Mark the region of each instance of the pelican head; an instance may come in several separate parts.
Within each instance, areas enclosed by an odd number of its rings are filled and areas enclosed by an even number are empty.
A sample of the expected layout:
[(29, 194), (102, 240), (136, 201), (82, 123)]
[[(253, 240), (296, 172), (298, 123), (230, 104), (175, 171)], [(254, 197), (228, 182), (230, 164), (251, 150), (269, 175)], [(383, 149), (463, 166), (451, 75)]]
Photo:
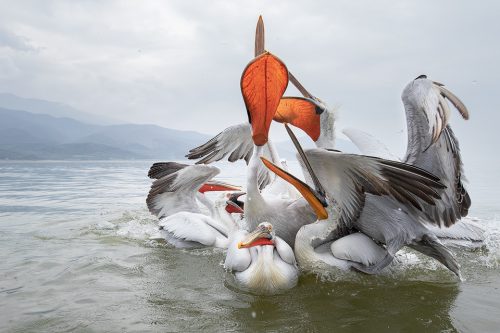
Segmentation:
[[(424, 152), (433, 144), (437, 142), (444, 130), (448, 126), (451, 111), (448, 101), (453, 105), (465, 120), (469, 119), (469, 111), (461, 100), (441, 83), (428, 79), (426, 75), (420, 75), (408, 84), (404, 89), (401, 97), (407, 113), (411, 115), (415, 112), (421, 112), (425, 114), (425, 123), (422, 127), (428, 126), (429, 143)], [(425, 133), (416, 134), (412, 132), (414, 128), (409, 128), (409, 136), (423, 136)]]
[(242, 241), (238, 242), (238, 249), (245, 248), (249, 248), (255, 246), (273, 245), (274, 247), (274, 242), (275, 234), (273, 230), (272, 224), (268, 222), (263, 222), (258, 225), (256, 229), (251, 233)]
[(275, 235), (272, 224), (268, 222), (261, 222), (252, 233), (241, 232), (239, 242), (234, 242), (229, 246), (225, 262), (225, 267), (233, 271), (236, 280), (241, 288), (260, 294), (274, 294), (278, 292), (292, 288), (296, 285), (298, 278), (298, 270), (293, 251), (289, 245), (279, 237)]

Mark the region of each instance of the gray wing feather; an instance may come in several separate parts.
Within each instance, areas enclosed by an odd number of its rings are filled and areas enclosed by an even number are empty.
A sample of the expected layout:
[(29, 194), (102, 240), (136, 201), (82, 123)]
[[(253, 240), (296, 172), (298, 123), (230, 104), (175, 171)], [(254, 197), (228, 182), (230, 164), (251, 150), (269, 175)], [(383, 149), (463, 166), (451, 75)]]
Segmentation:
[(179, 163), (175, 162), (155, 162), (150, 168), (150, 169), (148, 173), (148, 177), (152, 179), (159, 179), (170, 174), (178, 171), (188, 166), (188, 164)]
[[(423, 204), (425, 214), (421, 214), (421, 222), (435, 224), (448, 227), (467, 215), (471, 204), (471, 199), (464, 185), (463, 167), (458, 140), (447, 122), (449, 118), (444, 116), (449, 113), (446, 99), (451, 102), (461, 114), (464, 119), (468, 119), (469, 113), (464, 104), (453, 94), (441, 85), (426, 79), (412, 81), (405, 89), (402, 97), (406, 111), (408, 131), (408, 143), (406, 156), (404, 162), (420, 167), (436, 175), (447, 188), (442, 194), (442, 201), (432, 206)], [(432, 119), (441, 120), (442, 126), (438, 126), (439, 122)]]
[(200, 211), (196, 201), (196, 193), (204, 183), (211, 179), (221, 171), (217, 168), (212, 166), (198, 165), (190, 165), (156, 180), (152, 183), (151, 188), (147, 197), (146, 201), (148, 208), (151, 213), (159, 218), (165, 217), (181, 211), (199, 213)]
[(249, 123), (243, 123), (226, 128), (225, 130), (221, 132), (204, 144), (190, 150), (186, 157), (189, 159), (200, 159), (195, 164), (207, 164), (224, 159), (227, 155), (229, 161), (233, 162), (240, 159), (244, 159), (248, 165), (248, 163), (253, 150), (253, 143), (251, 133), (251, 127)]
[[(241, 123), (227, 128), (205, 143), (197, 147), (190, 150), (186, 157), (189, 159), (199, 159), (195, 164), (208, 164), (222, 160), (227, 157), (228, 162), (234, 162), (243, 159), (248, 164), (253, 152), (254, 145), (252, 139), (250, 123)], [(259, 188), (264, 189), (273, 179), (273, 175), (263, 166), (259, 166), (258, 177)], [(267, 157), (271, 156), (268, 148), (266, 144), (265, 155)]]
[(420, 211), (423, 203), (435, 204), (440, 199), (440, 193), (444, 187), (437, 177), (420, 168), (399, 162), (361, 155), (345, 154), (319, 149), (312, 149), (304, 151), (312, 167), (330, 197), (336, 203), (339, 216), (339, 221), (351, 227), (353, 222), (358, 218), (365, 201), (365, 192), (377, 195), (387, 195), (397, 200), (412, 209)]

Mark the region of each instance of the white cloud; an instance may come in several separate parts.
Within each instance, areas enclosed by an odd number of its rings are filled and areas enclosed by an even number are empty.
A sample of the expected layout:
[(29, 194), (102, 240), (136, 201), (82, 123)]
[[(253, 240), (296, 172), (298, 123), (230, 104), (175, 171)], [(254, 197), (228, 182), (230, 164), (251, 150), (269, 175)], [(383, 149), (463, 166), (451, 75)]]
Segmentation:
[(246, 116), (239, 90), (239, 77), (245, 65), (252, 57), (253, 35), (258, 14), (264, 14), (267, 47), (287, 62), (289, 67), (313, 93), (332, 105), (340, 105), (339, 126), (357, 127), (375, 133), (392, 148), (402, 150), (404, 146), (404, 115), (400, 95), (405, 84), (421, 73), (446, 84), (464, 100), (471, 110), (471, 121), (465, 123), (454, 114), (452, 122), (459, 134), (482, 133), (482, 137), (470, 135), (461, 144), (468, 149), (494, 143), (493, 124), (499, 121), (496, 80), (500, 76), (498, 36), (500, 25), (496, 17), (500, 5), (494, 2), (422, 1), (316, 1), (311, 3), (282, 1), (145, 1), (141, 2), (129, 1), (22, 1), (0, 4), (0, 91), (30, 97), (60, 101), (89, 112), (99, 113), (132, 122), (154, 123), (168, 127), (216, 133), (227, 126), (245, 120)]

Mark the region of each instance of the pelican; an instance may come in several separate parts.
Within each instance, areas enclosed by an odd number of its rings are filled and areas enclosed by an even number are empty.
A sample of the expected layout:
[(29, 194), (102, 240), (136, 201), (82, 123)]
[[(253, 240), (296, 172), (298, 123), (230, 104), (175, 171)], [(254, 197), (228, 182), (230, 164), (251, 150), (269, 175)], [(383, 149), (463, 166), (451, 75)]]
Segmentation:
[[(289, 81), (302, 93), (303, 97), (286, 96), (281, 98), (272, 119), (280, 123), (288, 123), (302, 129), (315, 143), (318, 148), (334, 149), (335, 133), (334, 121), (335, 117), (334, 109), (329, 108), (325, 103), (311, 94), (298, 80), (292, 73), (288, 72)], [(208, 164), (227, 158), (231, 162), (243, 159), (248, 165), (254, 151), (254, 143), (252, 139), (252, 126), (250, 122), (245, 122), (227, 128), (205, 143), (190, 150), (186, 157), (190, 159), (198, 159), (197, 164)], [(265, 168), (259, 165), (258, 172), (259, 187), (267, 194), (294, 199), (300, 198), (298, 193), (287, 183), (271, 177)], [(261, 15), (256, 26), (255, 45), (255, 58), (264, 53), (264, 25)], [(287, 171), (286, 162), (280, 159), (278, 152), (272, 141), (268, 140), (260, 153), (269, 158), (276, 164), (280, 163)]]
[[(308, 205), (288, 183), (275, 179), (271, 182), (271, 178), (258, 157), (264, 155), (270, 158), (276, 164), (280, 163), (278, 153), (267, 137), (271, 120), (293, 124), (303, 129), (321, 147), (330, 148), (334, 141), (333, 112), (307, 91), (279, 59), (264, 51), (263, 19), (259, 18), (256, 33), (255, 59), (247, 67), (242, 76), (241, 85), (247, 111), (249, 122), (229, 127), (206, 143), (191, 150), (187, 156), (190, 159), (200, 159), (196, 164), (207, 164), (227, 157), (230, 162), (243, 159), (248, 163), (247, 180), (247, 193), (245, 205), (245, 215), (248, 226), (254, 229), (261, 221), (267, 221), (273, 224), (277, 234), (293, 247), (296, 232), (305, 221), (314, 221), (314, 214)], [(278, 77), (274, 80), (276, 91), (272, 97), (273, 105), (265, 110), (259, 108), (255, 101), (264, 96), (259, 90), (256, 77), (252, 77), (252, 71), (260, 71), (263, 63), (271, 63), (275, 70), (268, 75)], [(305, 97), (282, 97), (289, 81), (296, 85)], [(264, 100), (263, 105), (267, 105)]]
[[(439, 83), (429, 80), (425, 75), (421, 75), (407, 85), (402, 94), (402, 98), (406, 112), (408, 131), (408, 144), (406, 156), (402, 161), (422, 168), (438, 176), (447, 187), (442, 196), (442, 200), (434, 206), (423, 204), (423, 212), (410, 212), (403, 206), (390, 198), (367, 195), (365, 206), (354, 226), (377, 241), (387, 244), (389, 255), (385, 260), (369, 269), (375, 273), (389, 263), (396, 252), (403, 246), (407, 245), (438, 260), (459, 276), (459, 266), (452, 254), (439, 240), (436, 235), (444, 239), (469, 239), (476, 243), (484, 240), (484, 231), (478, 226), (462, 221), (453, 226), (458, 221), (467, 214), (472, 201), (463, 184), (463, 170), (458, 141), (448, 123), (450, 112), (448, 101), (457, 109), (464, 119), (469, 119), (469, 112), (460, 99)], [(344, 132), (357, 144), (361, 151), (380, 156), (390, 154), (386, 148), (379, 144), (367, 144), (366, 136), (352, 130)], [(436, 231), (436, 226), (440, 227), (441, 231)]]
[(307, 202), (302, 199), (285, 199), (262, 194), (259, 187), (259, 169), (265, 170), (260, 159), (264, 151), (264, 147), (268, 142), (268, 132), (273, 117), (288, 83), (288, 71), (285, 65), (280, 59), (268, 52), (264, 52), (249, 63), (243, 72), (240, 85), (249, 120), (251, 132), (250, 138), (253, 142), (252, 154), (248, 162), (247, 185), (247, 194), (244, 209), (247, 226), (255, 230), (249, 234), (244, 230), (237, 231), (231, 239), (228, 249), (225, 264), (226, 269), (233, 271), (237, 282), (243, 287), (255, 292), (267, 294), (272, 294), (282, 290), (291, 288), (296, 285), (298, 277), (298, 270), (292, 248), (296, 232), (304, 222), (314, 218), (313, 211), (307, 208)]
[(257, 57), (247, 66), (242, 75), (241, 82), (241, 89), (252, 130), (252, 139), (254, 143), (253, 152), (248, 165), (245, 210), (245, 216), (248, 227), (254, 229), (260, 223), (264, 221), (271, 223), (277, 235), (293, 247), (297, 230), (306, 222), (314, 219), (314, 214), (304, 199), (291, 199), (265, 195), (258, 188), (258, 170), (264, 167), (260, 159), (264, 150), (264, 146), (268, 141), (268, 135), (270, 124), (288, 83), (288, 71), (284, 63), (273, 55), (267, 52)]
[(362, 132), (351, 129), (347, 129), (343, 131), (357, 146), (364, 153), (380, 157), (384, 156), (394, 160), (399, 160), (422, 168), (438, 176), (447, 187), (441, 204), (430, 209), (430, 217), (436, 221), (440, 221), (440, 225), (449, 227), (462, 217), (466, 216), (471, 204), (471, 199), (463, 184), (463, 168), (458, 141), (448, 123), (450, 115), (450, 108), (447, 101), (451, 102), (465, 120), (469, 119), (469, 112), (463, 102), (442, 84), (430, 80), (424, 75), (420, 75), (406, 86), (402, 94), (402, 98), (406, 113), (408, 136), (406, 156), (400, 159), (394, 155), (378, 140)]
[(282, 239), (275, 234), (272, 224), (265, 222), (261, 222), (253, 232), (249, 233), (243, 230), (238, 231), (232, 239), (232, 241), (228, 248), (224, 266), (227, 270), (232, 271), (238, 284), (242, 287), (251, 291), (264, 294), (273, 294), (294, 287), (297, 283), (299, 273), (292, 248)]
[[(288, 123), (302, 129), (315, 143), (318, 148), (333, 149), (335, 140), (335, 129), (334, 124), (335, 112), (322, 101), (310, 93), (298, 80), (292, 73), (288, 72), (288, 80), (302, 93), (303, 97), (286, 96), (281, 98), (272, 120), (281, 123)], [(252, 139), (252, 124), (247, 122), (228, 127), (204, 144), (190, 150), (186, 157), (190, 159), (199, 159), (196, 164), (207, 164), (227, 158), (231, 163), (243, 158), (248, 164), (253, 152), (254, 145)], [(264, 25), (261, 15), (257, 24), (255, 40), (255, 56), (257, 57), (265, 52), (264, 47)], [(272, 143), (268, 140), (264, 151), (267, 157), (272, 159), (275, 164), (280, 161), (278, 152)], [(260, 171), (259, 185), (263, 188), (271, 182), (269, 176), (264, 176)]]
[(347, 154), (321, 149), (312, 149), (304, 151), (287, 125), (287, 129), (303, 160), (305, 168), (314, 183), (315, 189), (306, 184), (267, 160), (262, 160), (268, 168), (297, 188), (314, 210), (318, 218), (316, 222), (302, 226), (297, 233), (294, 251), (299, 266), (305, 270), (314, 270), (331, 266), (343, 269), (354, 268), (364, 272), (374, 265), (384, 260), (388, 255), (387, 250), (373, 241), (373, 239), (360, 232), (352, 232), (355, 227), (355, 223), (362, 209), (367, 194), (388, 196), (415, 210), (421, 210), (423, 201), (433, 206), (441, 199), (439, 193), (444, 187), (437, 177), (417, 167), (398, 162), (360, 155)]
[[(237, 195), (229, 195), (225, 193), (213, 203), (203, 194), (208, 191), (239, 191), (240, 188), (224, 183), (212, 180), (220, 171), (217, 167), (202, 165), (188, 165), (171, 162), (155, 163), (151, 168), (148, 175), (155, 180), (152, 185), (146, 201), (148, 207), (151, 213), (159, 218), (159, 224), (163, 236), (168, 243), (179, 248), (186, 248), (206, 246), (227, 248), (230, 235), (239, 229), (238, 221), (230, 214), (234, 212), (240, 213), (244, 212), (236, 205)], [(198, 203), (202, 203), (209, 211), (209, 215), (203, 213)]]

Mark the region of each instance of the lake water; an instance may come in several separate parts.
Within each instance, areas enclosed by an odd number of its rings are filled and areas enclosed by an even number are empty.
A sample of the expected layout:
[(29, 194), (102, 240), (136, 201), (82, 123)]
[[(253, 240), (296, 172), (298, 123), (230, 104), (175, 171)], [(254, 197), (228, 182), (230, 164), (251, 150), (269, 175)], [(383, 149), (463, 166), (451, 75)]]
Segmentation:
[[(155, 231), (157, 222), (146, 209), (145, 200), (151, 182), (146, 176), (151, 161), (101, 162), (0, 162), (0, 331), (5, 332), (157, 332), (192, 331), (215, 332), (227, 331), (270, 332), (378, 332), (382, 331), (411, 332), (500, 332), (500, 208), (498, 204), (500, 179), (493, 168), (486, 170), (481, 164), (467, 169), (473, 204), (470, 214), (488, 229), (486, 247), (474, 250), (454, 250), (462, 267), (465, 282), (458, 282), (453, 275), (434, 261), (423, 258), (408, 250), (400, 252), (398, 264), (383, 276), (367, 276), (350, 272), (326, 277), (302, 276), (297, 287), (280, 295), (260, 296), (242, 292), (233, 287), (230, 276), (223, 269), (224, 251), (216, 249), (180, 250), (170, 248), (161, 242), (148, 240)], [(233, 166), (223, 163), (221, 179), (244, 185), (245, 169), (241, 164)]]

